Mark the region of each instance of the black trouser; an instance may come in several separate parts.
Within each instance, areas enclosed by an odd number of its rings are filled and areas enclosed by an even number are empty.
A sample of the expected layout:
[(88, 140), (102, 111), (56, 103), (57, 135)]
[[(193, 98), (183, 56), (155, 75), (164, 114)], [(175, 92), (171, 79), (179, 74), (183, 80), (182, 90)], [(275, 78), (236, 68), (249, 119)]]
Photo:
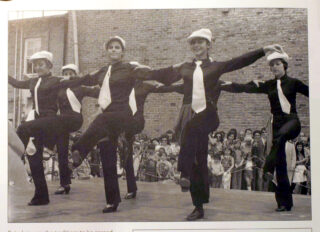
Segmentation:
[(89, 128), (83, 133), (76, 143), (74, 143), (72, 147), (72, 151), (77, 150), (79, 151), (82, 158), (85, 158), (87, 155), (100, 140), (108, 136), (113, 137), (118, 137), (119, 134), (127, 129), (132, 121), (132, 113), (129, 107), (128, 110), (122, 111), (111, 112), (109, 111), (105, 111), (97, 116), (94, 121), (90, 124)]
[(57, 142), (58, 162), (59, 168), (60, 184), (61, 186), (65, 186), (71, 184), (71, 176), (70, 178), (71, 170), (69, 169), (68, 162), (68, 158), (69, 138), (69, 134), (62, 134), (57, 138)]
[[(22, 124), (18, 127), (17, 133), (20, 138), (26, 147), (30, 138), (30, 137), (34, 137), (37, 142), (36, 150), (37, 148), (36, 154), (31, 157), (28, 156), (29, 162), (31, 159), (30, 168), (32, 173), (38, 173), (36, 174), (31, 174), (35, 184), (36, 191), (37, 193), (37, 189), (41, 189), (45, 192), (48, 192), (45, 179), (43, 174), (39, 176), (39, 172), (43, 171), (42, 156), (43, 150), (43, 146), (47, 146), (51, 148), (57, 143), (58, 156), (60, 175), (60, 181), (61, 185), (66, 185), (71, 183), (70, 172), (68, 166), (68, 153), (69, 133), (77, 130), (81, 127), (82, 123), (82, 118), (81, 114), (75, 113), (74, 114), (56, 115), (49, 116), (45, 117), (40, 117), (35, 120), (29, 121)], [(33, 156), (37, 156), (37, 158), (33, 158)]]
[(208, 147), (208, 134), (211, 132), (216, 130), (219, 124), (219, 119), (215, 107), (208, 103), (206, 110), (198, 114), (194, 114), (191, 120), (187, 122), (185, 128), (183, 128), (181, 140), (181, 146), (179, 155), (178, 166), (178, 170), (181, 171), (181, 176), (184, 177), (190, 178), (191, 185), (190, 187), (190, 191), (193, 203), (196, 206), (201, 206), (203, 203), (207, 203), (209, 200), (209, 184), (207, 163)]
[(133, 144), (134, 136), (130, 136), (132, 137), (127, 138), (127, 144), (128, 148), (127, 149), (128, 153), (126, 154), (124, 162), (124, 166), (126, 174), (127, 187), (127, 191), (128, 193), (132, 193), (137, 191), (136, 178), (134, 174), (133, 161)]
[(43, 148), (44, 144), (52, 146), (52, 141), (50, 141), (45, 137), (45, 133), (55, 118), (55, 116), (50, 116), (46, 117), (41, 117), (31, 121), (28, 121), (20, 125), (17, 130), (17, 134), (23, 143), (26, 148), (31, 137), (35, 138), (33, 142), (36, 148), (35, 154), (31, 156), (27, 155), (31, 172), (32, 177), (35, 187), (35, 193), (33, 199), (49, 200), (47, 184), (45, 179), (43, 163)]
[(208, 134), (202, 134), (201, 136), (197, 142), (198, 142), (197, 146), (198, 148), (196, 156), (196, 161), (193, 163), (191, 172), (190, 181), (191, 182), (190, 191), (192, 199), (193, 205), (196, 206), (201, 207), (203, 203), (208, 203), (209, 201), (210, 192), (209, 185), (208, 168), (207, 164), (208, 144)]
[(41, 200), (45, 200), (43, 201), (49, 200), (48, 188), (47, 185), (44, 173), (43, 158), (43, 146), (42, 142), (38, 139), (35, 139), (34, 142), (36, 148), (36, 152), (35, 154), (31, 156), (27, 155), (31, 172), (32, 177), (35, 187), (35, 192), (32, 200), (38, 199)]
[(127, 129), (132, 122), (132, 114), (130, 108), (124, 111), (110, 112), (106, 111), (99, 115), (97, 117), (90, 125), (88, 129), (84, 132), (77, 142), (72, 146), (72, 150), (78, 150), (83, 159), (87, 156), (87, 155), (98, 142), (103, 138), (108, 136), (109, 140), (99, 143), (101, 159), (103, 169), (105, 188), (106, 199), (108, 204), (117, 204), (121, 201), (120, 197), (118, 180), (116, 164), (117, 160), (117, 156), (116, 152), (118, 143), (118, 138), (119, 134)]
[(273, 122), (273, 138), (272, 145), (270, 153), (266, 158), (266, 162), (264, 168), (264, 172), (274, 173), (274, 170), (276, 170), (276, 174), (277, 184), (275, 191), (275, 196), (278, 206), (284, 206), (289, 209), (293, 206), (292, 193), (290, 189), (290, 185), (287, 173), (287, 166), (285, 149), (285, 145), (287, 141), (295, 138), (299, 135), (301, 128), (300, 122), (296, 114), (289, 115), (274, 115)]
[(116, 153), (118, 141), (117, 138), (119, 136), (115, 135), (117, 136), (110, 136), (109, 135), (108, 140), (101, 142), (98, 144), (100, 151), (101, 160), (103, 171), (104, 179), (105, 195), (107, 204), (113, 204), (117, 205), (120, 201), (121, 202), (119, 186), (117, 172), (117, 151)]
[(70, 133), (76, 131), (80, 129), (83, 122), (83, 119), (81, 114), (73, 112), (68, 114), (61, 114), (58, 118), (56, 125), (60, 128), (51, 132), (54, 137), (55, 135), (55, 140), (57, 145), (58, 159), (59, 167), (60, 185), (63, 186), (71, 184), (71, 171), (68, 166), (69, 144), (69, 137)]
[(133, 122), (130, 126), (126, 133), (126, 137), (128, 149), (128, 153), (125, 157), (127, 158), (124, 161), (124, 166), (126, 174), (127, 185), (127, 189), (128, 193), (136, 192), (137, 191), (136, 178), (134, 175), (133, 160), (133, 147), (134, 135), (141, 133), (141, 132), (144, 128), (145, 121), (144, 120), (143, 114), (139, 114), (139, 112), (137, 112), (137, 113), (133, 118)]

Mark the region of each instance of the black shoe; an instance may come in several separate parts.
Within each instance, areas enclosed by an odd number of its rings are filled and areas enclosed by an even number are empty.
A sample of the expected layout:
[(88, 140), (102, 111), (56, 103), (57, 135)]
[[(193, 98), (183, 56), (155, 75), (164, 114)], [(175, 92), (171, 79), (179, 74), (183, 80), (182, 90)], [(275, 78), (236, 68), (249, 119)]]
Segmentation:
[(291, 211), (291, 207), (289, 208), (290, 207), (281, 206), (276, 209), (274, 210), (277, 212)]
[(82, 162), (82, 159), (79, 151), (78, 150), (74, 150), (72, 153), (72, 155), (73, 165), (72, 163), (73, 168), (76, 168), (80, 166)]
[(108, 205), (101, 211), (104, 213), (108, 213), (115, 212), (117, 210), (118, 204), (114, 204), (112, 205)]
[(190, 180), (188, 178), (182, 177), (180, 178), (180, 182), (179, 182), (181, 187), (181, 191), (184, 192), (188, 192), (190, 188)]
[(33, 199), (27, 204), (30, 206), (46, 205), (50, 204), (49, 203), (49, 200), (47, 199)]
[(65, 185), (67, 186), (61, 186), (56, 190), (54, 194), (58, 195), (65, 194), (69, 194), (71, 188), (70, 185)]
[(204, 212), (203, 208), (197, 207), (192, 211), (192, 213), (187, 216), (187, 220), (190, 221), (194, 221), (198, 219), (200, 219), (204, 217)]
[(125, 199), (131, 199), (136, 198), (136, 192), (129, 192), (131, 193), (127, 193), (124, 198)]

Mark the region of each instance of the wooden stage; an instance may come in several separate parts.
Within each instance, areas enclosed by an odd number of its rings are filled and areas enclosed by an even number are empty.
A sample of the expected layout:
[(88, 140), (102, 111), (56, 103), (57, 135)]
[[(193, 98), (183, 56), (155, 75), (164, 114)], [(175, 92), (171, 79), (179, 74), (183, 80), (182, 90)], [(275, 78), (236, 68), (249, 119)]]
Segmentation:
[[(155, 182), (151, 183), (145, 182), (138, 182), (138, 191), (137, 198), (129, 200), (122, 199), (117, 212), (109, 214), (103, 214), (102, 211), (105, 205), (105, 198), (103, 180), (101, 177), (88, 180), (73, 180), (71, 191), (69, 195), (54, 195), (53, 193), (59, 184), (58, 182), (48, 182), (50, 197), (50, 204), (45, 206), (26, 206), (33, 195), (33, 184), (19, 185), (8, 186), (8, 222), (18, 223), (39, 222), (141, 222), (156, 221), (160, 222), (171, 221), (184, 221), (187, 214), (191, 212), (193, 208), (191, 202), (190, 194), (181, 192), (179, 186), (171, 182)], [(273, 193), (263, 192), (252, 192), (240, 190), (211, 189), (210, 198), (210, 203), (205, 205), (205, 218), (200, 221), (290, 221), (311, 220), (311, 196), (294, 195), (294, 206), (291, 212), (275, 212), (276, 204)], [(126, 192), (126, 181), (119, 178), (122, 198)]]

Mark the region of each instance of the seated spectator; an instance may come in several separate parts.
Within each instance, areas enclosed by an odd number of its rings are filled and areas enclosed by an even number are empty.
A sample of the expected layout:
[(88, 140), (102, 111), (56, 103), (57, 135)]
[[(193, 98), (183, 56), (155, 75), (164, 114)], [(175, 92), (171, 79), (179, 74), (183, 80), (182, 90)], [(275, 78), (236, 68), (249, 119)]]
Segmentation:
[(222, 176), (224, 172), (224, 169), (221, 162), (221, 153), (216, 153), (218, 154), (214, 154), (212, 159), (209, 163), (209, 170), (211, 174), (211, 181), (210, 185), (214, 188), (221, 188), (222, 182)]
[(169, 174), (170, 178), (171, 179), (176, 183), (178, 184), (179, 182), (180, 176), (180, 172), (178, 171), (177, 164), (176, 156), (172, 155), (170, 156), (169, 157), (169, 162), (170, 162), (172, 166), (171, 165), (170, 176)]
[(155, 153), (154, 148), (154, 144), (153, 146), (152, 144), (148, 146), (146, 153), (144, 156), (144, 162), (143, 166), (145, 179), (144, 180), (148, 182), (153, 182), (158, 181), (157, 174), (157, 167), (158, 157)]
[(158, 155), (159, 155), (159, 161), (157, 163), (157, 173), (159, 180), (165, 180), (170, 178), (170, 171), (172, 168), (172, 167), (171, 163), (167, 160), (167, 156), (165, 152), (161, 150), (163, 150), (163, 148), (160, 148)]
[(57, 180), (59, 175), (59, 171), (58, 164), (55, 151), (50, 150), (46, 148), (44, 148), (43, 153), (43, 159), (44, 171), (45, 177), (47, 181)]
[(171, 155), (172, 153), (171, 147), (169, 139), (169, 137), (165, 134), (166, 135), (162, 135), (160, 139), (160, 144), (162, 148), (164, 148), (167, 155)]
[(154, 138), (149, 141), (155, 146), (159, 145), (160, 143), (158, 138)]
[(293, 177), (293, 181), (292, 181), (295, 186), (295, 191), (293, 192), (300, 194), (304, 194), (306, 195), (308, 191), (307, 190), (307, 172), (306, 163), (308, 162), (308, 158), (306, 156), (305, 158), (304, 150), (304, 146), (303, 142), (298, 142), (296, 145), (296, 166), (295, 171)]
[(224, 189), (230, 189), (231, 183), (231, 170), (233, 169), (234, 165), (234, 159), (232, 156), (232, 151), (230, 148), (226, 148), (224, 152), (224, 154), (221, 159), (221, 161), (224, 171), (222, 178), (222, 185)]
[[(178, 156), (178, 155), (180, 151), (180, 147), (177, 141), (176, 140), (174, 132), (172, 130), (168, 130), (165, 135), (166, 136), (168, 141), (167, 144), (169, 144), (170, 148), (165, 148), (168, 155), (171, 155)], [(164, 147), (167, 145), (163, 145)]]
[(93, 150), (90, 152), (89, 157), (89, 162), (91, 171), (91, 175), (94, 177), (101, 177), (101, 167), (99, 150), (96, 145)]
[(90, 175), (91, 171), (90, 169), (90, 165), (87, 158), (85, 158), (81, 164), (80, 166), (73, 170), (73, 176), (78, 179), (83, 180), (90, 179)]

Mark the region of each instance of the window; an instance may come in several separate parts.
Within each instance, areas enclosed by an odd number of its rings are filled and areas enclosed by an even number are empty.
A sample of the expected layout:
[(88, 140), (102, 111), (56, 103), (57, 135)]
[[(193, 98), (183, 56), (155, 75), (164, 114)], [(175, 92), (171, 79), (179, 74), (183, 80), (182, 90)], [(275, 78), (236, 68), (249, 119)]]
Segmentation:
[(30, 61), (30, 57), (35, 53), (40, 51), (41, 49), (41, 38), (28, 38), (30, 39), (25, 39), (24, 61), (24, 73), (27, 74), (34, 74), (33, 66), (31, 62)]

